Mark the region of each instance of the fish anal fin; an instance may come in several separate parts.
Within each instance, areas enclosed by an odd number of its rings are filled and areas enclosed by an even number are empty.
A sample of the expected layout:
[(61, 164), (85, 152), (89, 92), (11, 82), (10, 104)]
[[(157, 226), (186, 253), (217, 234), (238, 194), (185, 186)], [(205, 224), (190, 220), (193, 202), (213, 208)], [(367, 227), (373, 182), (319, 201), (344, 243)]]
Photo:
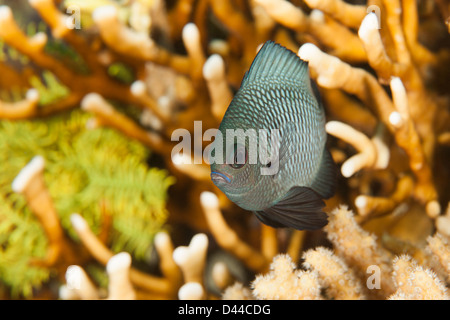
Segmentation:
[(306, 187), (292, 187), (284, 198), (271, 207), (255, 212), (256, 216), (264, 223), (275, 228), (282, 227), (290, 227), (299, 230), (313, 230), (321, 228), (327, 224), (327, 215), (322, 210), (325, 205), (320, 195), (310, 188)]
[(274, 228), (281, 228), (286, 227), (286, 226), (275, 220), (271, 218), (270, 214), (267, 213), (263, 211), (254, 211), (255, 216), (264, 224)]

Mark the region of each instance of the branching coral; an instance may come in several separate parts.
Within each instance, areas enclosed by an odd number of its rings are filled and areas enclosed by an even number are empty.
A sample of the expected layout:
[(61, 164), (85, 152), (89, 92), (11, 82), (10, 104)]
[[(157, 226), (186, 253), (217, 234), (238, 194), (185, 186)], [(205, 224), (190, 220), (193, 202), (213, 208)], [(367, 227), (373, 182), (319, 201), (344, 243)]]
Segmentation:
[[(355, 221), (352, 212), (345, 207), (335, 208), (330, 215), (330, 220), (326, 228), (327, 235), (330, 241), (334, 244), (337, 254), (343, 257), (347, 264), (352, 266), (360, 276), (365, 275), (370, 265), (375, 265), (381, 270), (382, 274), (389, 274), (392, 268), (389, 262), (390, 254), (376, 243), (376, 237), (362, 229)], [(382, 295), (386, 296), (393, 292), (393, 285), (391, 280), (387, 277), (382, 277), (380, 291)]]
[[(109, 280), (107, 300), (131, 300), (136, 298), (136, 293), (132, 286), (129, 278), (129, 274), (131, 263), (131, 257), (126, 251), (113, 256), (109, 259), (106, 267)], [(96, 288), (85, 272), (81, 267), (74, 265), (68, 267), (66, 274), (67, 285), (60, 287), (60, 298), (67, 300), (76, 300), (74, 299), (91, 300), (98, 299), (102, 296), (100, 290)]]
[[(283, 0), (259, 0), (256, 2), (263, 6), (269, 15), (276, 21), (290, 29), (300, 33), (307, 33), (328, 47), (332, 49), (334, 54), (341, 58), (352, 61), (365, 61), (365, 56), (364, 50), (360, 41), (350, 30), (326, 16), (319, 10), (314, 11), (309, 15), (305, 14), (300, 8), (296, 7), (290, 2)], [(333, 38), (328, 35), (333, 33)], [(342, 46), (345, 41), (346, 45)]]
[[(38, 254), (27, 261), (20, 259), (2, 259), (1, 265), (5, 270), (18, 268), (18, 264), (32, 264), (36, 266), (65, 269), (68, 265), (85, 261), (86, 256), (73, 244), (74, 233), (70, 228), (69, 215), (74, 211), (82, 212), (87, 218), (94, 231), (117, 252), (126, 248), (141, 260), (149, 248), (153, 235), (160, 229), (165, 216), (164, 201), (164, 191), (172, 182), (163, 171), (155, 170), (148, 170), (143, 162), (148, 152), (142, 146), (134, 143), (125, 146), (123, 138), (113, 131), (103, 129), (85, 130), (86, 116), (74, 113), (56, 118), (46, 124), (30, 122), (14, 123), (7, 121), (1, 122), (0, 137), (0, 147), (2, 151), (2, 163), (9, 164), (9, 171), (2, 171), (0, 176), (2, 193), (9, 195), (5, 203), (6, 207), (20, 217), (26, 202), (26, 208), (30, 210), (45, 232), (46, 236), (38, 235), (48, 242), (46, 256)], [(14, 241), (4, 247), (6, 256), (19, 248), (29, 241), (40, 243), (34, 236), (22, 237), (23, 244)], [(1, 220), (4, 225), (5, 236), (12, 234), (11, 221)], [(15, 295), (21, 285), (29, 296), (28, 284), (15, 282), (19, 287), (14, 289)], [(139, 198), (134, 198), (140, 188), (145, 188), (146, 194)], [(133, 156), (121, 160), (124, 152), (132, 152)], [(89, 153), (84, 152), (87, 146), (95, 146), (95, 150)], [(43, 155), (35, 157), (27, 166), (26, 162), (35, 154)], [(110, 216), (116, 221), (112, 226), (108, 222)], [(39, 279), (38, 275), (31, 267), (29, 275), (34, 274)], [(163, 182), (158, 188), (154, 188), (157, 181)], [(148, 221), (149, 214), (153, 214), (155, 219)], [(12, 194), (12, 190), (24, 195)], [(24, 225), (22, 232), (28, 228)], [(126, 225), (119, 221), (127, 221)]]
[[(269, 273), (258, 275), (251, 285), (252, 291), (240, 284), (231, 285), (224, 293), (223, 299), (234, 297), (249, 297), (249, 293), (259, 299), (321, 299), (325, 298), (341, 300), (356, 299), (364, 299), (368, 297), (383, 299), (420, 299), (427, 300), (431, 299), (448, 300), (447, 290), (445, 284), (431, 269), (421, 266), (408, 255), (403, 255), (394, 258), (387, 253), (377, 248), (375, 236), (364, 231), (357, 227), (351, 212), (342, 207), (334, 211), (327, 232), (335, 250), (319, 247), (305, 251), (303, 265), (307, 271), (297, 270), (289, 255), (279, 255), (274, 257)], [(439, 234), (428, 240), (430, 248), (438, 257), (439, 262), (448, 264), (448, 244)]]
[[(73, 226), (84, 245), (95, 259), (106, 266), (114, 255), (93, 233), (89, 228), (85, 220), (80, 215), (74, 214), (71, 218)], [(135, 285), (152, 293), (156, 292), (168, 298), (173, 294), (173, 290), (177, 285), (177, 278), (167, 278), (169, 279), (155, 277), (146, 274), (134, 269), (130, 269), (130, 279)], [(161, 255), (165, 261), (172, 258), (167, 258), (167, 257), (163, 250)], [(165, 248), (162, 246), (156, 247), (160, 249)]]
[[(2, 249), (0, 252), (0, 271), (2, 283), (10, 288), (10, 294), (14, 297), (22, 295), (31, 296), (34, 288), (40, 288), (50, 277), (50, 270), (36, 265), (30, 265), (30, 260), (44, 259), (47, 253), (47, 241), (44, 232), (38, 222), (32, 218), (32, 213), (27, 210), (24, 204), (13, 206), (3, 196), (0, 202), (0, 242)], [(21, 214), (17, 214), (17, 207), (22, 208)]]
[(358, 209), (361, 216), (366, 220), (369, 216), (374, 217), (378, 215), (382, 215), (391, 212), (407, 199), (410, 195), (412, 191), (413, 187), (413, 180), (409, 175), (405, 175), (400, 177), (394, 190), (392, 194), (388, 197), (376, 197), (365, 195), (360, 195), (356, 197), (355, 201), (355, 205)]
[(327, 288), (327, 296), (334, 299), (341, 300), (347, 300), (364, 299), (363, 288), (361, 284), (354, 274), (352, 270), (348, 268), (344, 262), (336, 256), (334, 255), (332, 251), (321, 247), (311, 250), (306, 251), (304, 255), (304, 265), (309, 269), (315, 270), (319, 275), (319, 280), (321, 283), (321, 287)]
[[(366, 101), (369, 105), (374, 102), (381, 119), (386, 126), (392, 130), (399, 146), (403, 148), (410, 158), (410, 168), (414, 172), (417, 179), (416, 191), (415, 193), (416, 197), (427, 204), (436, 201), (437, 194), (432, 181), (430, 168), (426, 162), (422, 147), (420, 145), (419, 138), (407, 113), (408, 108), (405, 104), (406, 100), (405, 90), (401, 82), (398, 78), (394, 78), (391, 82), (391, 86), (394, 96), (394, 103), (392, 103), (382, 88), (372, 76), (364, 70), (353, 68), (336, 58), (328, 55), (322, 52), (316, 47), (307, 43), (299, 50), (299, 55), (310, 62), (310, 65), (319, 75), (317, 79), (319, 84), (331, 88), (341, 88), (350, 93), (358, 95), (361, 100)], [(340, 73), (340, 77), (335, 76)]]
[(206, 234), (196, 234), (192, 239), (188, 247), (183, 246), (177, 247), (173, 254), (173, 258), (176, 264), (179, 266), (183, 273), (184, 281), (190, 283), (196, 283), (203, 284), (203, 276), (202, 271), (204, 270), (206, 257), (206, 252), (208, 245), (208, 240)]
[(21, 101), (13, 103), (0, 102), (0, 117), (4, 118), (15, 119), (19, 119), (27, 116), (34, 113), (37, 107), (39, 101), (39, 97), (38, 92), (34, 89), (30, 89), (27, 93), (25, 99)]
[(69, 243), (64, 235), (63, 229), (60, 224), (58, 215), (54, 207), (53, 202), (44, 181), (44, 159), (40, 156), (35, 156), (20, 172), (13, 182), (12, 187), (13, 191), (24, 195), (26, 199), (28, 206), (38, 219), (46, 234), (49, 242), (47, 254), (45, 258), (41, 263), (47, 266), (53, 266), (60, 263), (61, 260), (68, 264), (75, 259), (75, 252), (73, 246)]
[(445, 286), (439, 281), (434, 273), (417, 265), (417, 263), (407, 256), (402, 256), (394, 260), (394, 278), (396, 283), (397, 291), (388, 299), (398, 299), (402, 300), (406, 299), (415, 300), (448, 300), (449, 298), (447, 294)]
[(242, 241), (230, 227), (226, 223), (220, 211), (218, 198), (212, 193), (208, 192), (206, 193), (202, 193), (200, 200), (209, 226), (212, 232), (221, 246), (225, 249), (230, 251), (244, 261), (245, 264), (250, 268), (257, 271), (263, 270), (267, 265), (267, 261), (265, 257)]
[(364, 168), (368, 168), (383, 169), (387, 167), (389, 159), (389, 151), (380, 139), (376, 137), (370, 139), (360, 132), (350, 126), (340, 122), (335, 121), (331, 121), (326, 124), (327, 133), (337, 137), (349, 143), (359, 151), (358, 155), (353, 156), (345, 161), (341, 168), (342, 175), (345, 177), (350, 177), (356, 172)]
[(449, 281), (448, 277), (450, 274), (450, 249), (448, 241), (444, 236), (437, 232), (435, 235), (431, 236), (427, 239), (428, 245), (428, 250), (429, 250), (433, 260), (437, 260), (438, 268), (442, 269), (442, 271), (438, 269), (438, 273), (445, 279)]
[(207, 60), (203, 67), (203, 75), (207, 83), (208, 88), (211, 99), (211, 107), (213, 115), (219, 120), (222, 119), (225, 112), (232, 98), (232, 94), (228, 85), (225, 75), (225, 67), (224, 62), (220, 55), (214, 54)]
[[(313, 70), (318, 74), (317, 79), (319, 85), (329, 88), (339, 88), (358, 97), (374, 110), (382, 122), (393, 134), (396, 142), (406, 153), (409, 157), (409, 165), (417, 180), (414, 193), (415, 197), (427, 205), (427, 211), (432, 218), (439, 214), (440, 210), (437, 206), (437, 192), (434, 186), (429, 162), (432, 156), (435, 136), (428, 133), (435, 131), (428, 125), (434, 121), (428, 117), (437, 116), (436, 102), (425, 96), (423, 84), (419, 72), (410, 62), (412, 58), (406, 47), (406, 41), (401, 28), (400, 18), (393, 6), (399, 7), (398, 1), (386, 3), (388, 18), (389, 30), (395, 41), (395, 52), (402, 61), (393, 64), (386, 52), (380, 35), (377, 15), (370, 13), (365, 17), (359, 29), (359, 34), (368, 54), (368, 62), (377, 72), (381, 80), (390, 82), (393, 97), (391, 101), (381, 86), (373, 76), (361, 69), (354, 68), (335, 57), (325, 54), (316, 47), (310, 44), (306, 44), (300, 48), (299, 55), (310, 63)], [(417, 114), (423, 105), (430, 105), (426, 118)], [(412, 45), (416, 39), (410, 39)], [(366, 160), (369, 166), (371, 160)], [(406, 82), (406, 88), (402, 83)]]
[(450, 237), (450, 203), (449, 203), (446, 210), (445, 215), (443, 215), (439, 216), (436, 220), (436, 227), (439, 232), (448, 237)]

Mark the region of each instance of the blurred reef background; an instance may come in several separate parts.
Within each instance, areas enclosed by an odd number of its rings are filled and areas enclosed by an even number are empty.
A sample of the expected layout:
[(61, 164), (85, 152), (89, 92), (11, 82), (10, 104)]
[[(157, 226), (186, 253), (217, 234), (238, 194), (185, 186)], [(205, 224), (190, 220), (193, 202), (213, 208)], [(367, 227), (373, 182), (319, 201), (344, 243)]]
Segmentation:
[[(448, 299), (450, 279), (450, 4), (449, 0), (291, 0), (0, 0), (0, 299)], [(208, 164), (190, 164), (203, 154), (172, 156), (174, 130), (183, 129), (192, 134), (192, 151), (211, 143), (201, 135), (208, 129), (217, 128), (227, 107), (261, 44), (272, 39), (292, 50), (309, 63), (311, 76), (318, 84), (327, 115), (330, 151), (340, 170), (338, 193), (326, 203), (330, 223), (322, 230), (311, 232), (282, 229), (276, 230), (259, 223), (253, 215), (235, 206), (211, 183)], [(194, 132), (194, 121), (202, 121), (202, 132)]]

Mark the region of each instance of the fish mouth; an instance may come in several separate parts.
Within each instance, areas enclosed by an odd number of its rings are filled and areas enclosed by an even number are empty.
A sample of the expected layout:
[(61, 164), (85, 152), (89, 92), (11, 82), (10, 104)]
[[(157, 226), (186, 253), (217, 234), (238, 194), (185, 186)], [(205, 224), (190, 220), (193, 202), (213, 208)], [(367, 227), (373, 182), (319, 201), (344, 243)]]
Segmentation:
[(214, 184), (218, 185), (217, 186), (225, 184), (229, 184), (231, 181), (231, 179), (226, 175), (222, 173), (218, 172), (211, 172), (211, 178)]

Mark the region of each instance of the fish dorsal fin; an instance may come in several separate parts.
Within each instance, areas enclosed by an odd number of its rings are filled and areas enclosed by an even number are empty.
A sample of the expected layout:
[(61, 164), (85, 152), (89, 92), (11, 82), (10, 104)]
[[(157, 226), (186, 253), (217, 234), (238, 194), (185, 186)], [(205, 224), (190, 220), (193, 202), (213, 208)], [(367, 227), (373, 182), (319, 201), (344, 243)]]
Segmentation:
[(257, 80), (271, 78), (286, 79), (303, 84), (311, 85), (310, 84), (308, 63), (300, 59), (294, 52), (272, 41), (267, 41), (258, 52), (249, 70), (244, 77), (241, 85), (242, 87), (249, 83)]
[(273, 206), (260, 211), (255, 212), (255, 214), (259, 220), (268, 225), (276, 228), (281, 227), (291, 227), (298, 230), (313, 230), (321, 228), (327, 224), (327, 215), (322, 210), (325, 205), (319, 194), (307, 187), (293, 187), (288, 192), (285, 197)]

